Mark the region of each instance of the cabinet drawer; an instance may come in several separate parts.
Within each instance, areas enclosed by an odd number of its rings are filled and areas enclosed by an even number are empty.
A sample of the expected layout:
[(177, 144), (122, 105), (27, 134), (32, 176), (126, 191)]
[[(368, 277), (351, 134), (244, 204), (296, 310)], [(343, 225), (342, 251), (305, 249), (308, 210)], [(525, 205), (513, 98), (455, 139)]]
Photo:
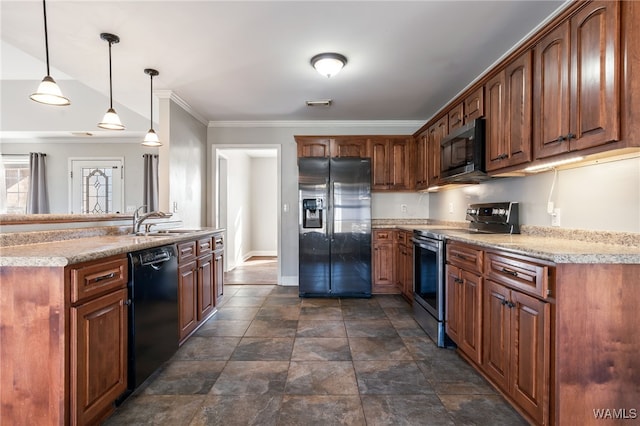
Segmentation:
[(177, 245), (178, 255), (178, 264), (196, 257), (196, 241), (189, 241), (187, 242), (181, 243)]
[(551, 287), (549, 281), (550, 267), (533, 261), (517, 258), (495, 253), (488, 252), (487, 254), (485, 275), (491, 279), (506, 286), (517, 289), (537, 297), (546, 298), (551, 295)]
[(199, 256), (203, 254), (210, 253), (213, 249), (213, 245), (212, 237), (197, 240), (196, 253)]
[(446, 259), (447, 263), (457, 266), (469, 271), (477, 272), (478, 274), (482, 274), (483, 268), (483, 251), (477, 248), (460, 244), (450, 243), (446, 245)]
[(216, 250), (223, 249), (224, 247), (224, 240), (222, 235), (214, 235), (213, 239), (214, 241), (214, 249)]
[(112, 258), (109, 260), (101, 260), (96, 262), (88, 263), (80, 267), (71, 269), (71, 302), (73, 303), (126, 286), (128, 281), (128, 265), (126, 256), (121, 258)]
[(374, 230), (373, 234), (374, 240), (375, 241), (382, 241), (387, 240), (392, 242), (393, 240), (393, 235), (394, 231), (392, 230)]
[(396, 234), (396, 236), (395, 241), (400, 244), (404, 245), (407, 241), (406, 234), (404, 231), (398, 231)]

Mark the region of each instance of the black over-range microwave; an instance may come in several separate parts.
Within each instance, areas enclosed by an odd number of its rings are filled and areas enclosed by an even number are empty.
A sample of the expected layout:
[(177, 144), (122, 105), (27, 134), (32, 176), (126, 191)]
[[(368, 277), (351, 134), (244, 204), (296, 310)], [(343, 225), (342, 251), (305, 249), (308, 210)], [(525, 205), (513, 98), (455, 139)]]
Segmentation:
[(488, 180), (490, 177), (486, 174), (485, 163), (485, 120), (479, 118), (461, 127), (454, 130), (446, 137), (441, 142), (441, 170), (440, 177), (442, 182), (447, 183), (474, 183)]

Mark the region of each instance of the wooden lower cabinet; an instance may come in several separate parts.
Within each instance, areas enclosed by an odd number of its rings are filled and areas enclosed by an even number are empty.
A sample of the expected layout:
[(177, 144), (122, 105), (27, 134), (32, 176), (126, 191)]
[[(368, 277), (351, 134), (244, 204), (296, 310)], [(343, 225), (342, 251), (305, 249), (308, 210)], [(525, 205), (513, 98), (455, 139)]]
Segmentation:
[(485, 295), (483, 360), (482, 367), (485, 373), (495, 383), (523, 410), (538, 424), (549, 424), (550, 332), (550, 304), (503, 286), (491, 280), (487, 280)]
[(481, 339), (482, 283), (483, 279), (479, 276), (447, 263), (446, 268), (446, 333), (471, 360), (478, 364), (481, 364)]
[(123, 288), (71, 308), (71, 402), (72, 424), (83, 425), (97, 423), (110, 414), (113, 409), (113, 403), (127, 388), (128, 312), (127, 313), (128, 298), (127, 289)]
[[(190, 241), (178, 244), (178, 286), (179, 320), (179, 340), (181, 344), (201, 325), (215, 312), (218, 291), (223, 287), (221, 273), (217, 270), (221, 265), (221, 248), (213, 253), (215, 237), (210, 236), (196, 241)], [(216, 252), (218, 261), (213, 258)]]
[(394, 237), (395, 231), (391, 229), (381, 229), (373, 231), (373, 241), (372, 294), (396, 294), (401, 293), (396, 285), (396, 276), (394, 268)]

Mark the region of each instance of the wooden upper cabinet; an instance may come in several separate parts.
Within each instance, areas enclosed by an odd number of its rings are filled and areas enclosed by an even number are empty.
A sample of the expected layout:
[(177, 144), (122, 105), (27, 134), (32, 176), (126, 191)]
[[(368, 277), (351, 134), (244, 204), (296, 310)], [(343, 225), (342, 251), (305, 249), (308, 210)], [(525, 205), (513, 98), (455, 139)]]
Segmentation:
[(372, 163), (372, 190), (404, 190), (413, 189), (412, 168), (413, 155), (412, 154), (413, 138), (409, 136), (383, 136), (379, 137), (371, 137), (369, 141)]
[(473, 92), (466, 97), (464, 101), (464, 125), (472, 121), (485, 115), (484, 106), (484, 88), (481, 86)]
[(447, 134), (460, 127), (464, 124), (464, 102), (460, 102), (460, 103), (453, 107), (448, 113), (448, 130)]
[(620, 2), (594, 1), (586, 5), (568, 20), (543, 37), (535, 48), (535, 86), (538, 94), (534, 99), (534, 152), (536, 160), (571, 151), (580, 150), (607, 143), (619, 139), (620, 91)]
[(515, 59), (500, 72), (485, 83), (486, 101), (486, 163), (487, 171), (493, 171), (504, 167), (522, 164), (532, 159), (532, 52), (528, 50)]
[(330, 139), (328, 138), (298, 136), (294, 136), (297, 144), (297, 157), (330, 157)]
[(428, 186), (437, 185), (440, 179), (441, 145), (441, 141), (448, 133), (448, 116), (446, 115), (428, 128), (428, 165), (427, 169), (428, 175)]
[(366, 158), (370, 157), (368, 146), (368, 139), (365, 137), (345, 137), (343, 138), (336, 138), (331, 141), (330, 150), (331, 157), (347, 157)]
[(415, 162), (416, 166), (415, 173), (415, 185), (417, 190), (427, 189), (429, 180), (428, 166), (429, 160), (429, 131), (427, 129), (416, 138), (415, 145)]

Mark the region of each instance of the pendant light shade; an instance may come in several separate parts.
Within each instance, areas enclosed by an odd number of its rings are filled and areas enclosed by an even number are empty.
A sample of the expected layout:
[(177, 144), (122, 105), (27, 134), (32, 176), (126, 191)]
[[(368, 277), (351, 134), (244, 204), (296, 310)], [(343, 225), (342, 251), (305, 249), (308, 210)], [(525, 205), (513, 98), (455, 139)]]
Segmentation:
[(112, 82), (111, 45), (120, 41), (119, 36), (108, 33), (100, 33), (100, 38), (108, 42), (109, 50), (109, 78), (110, 100), (110, 106), (104, 116), (102, 121), (98, 123), (98, 127), (110, 130), (124, 130), (125, 128), (113, 107)]
[(315, 56), (311, 58), (311, 64), (320, 74), (328, 78), (335, 75), (345, 66), (347, 62), (347, 58), (341, 54), (335, 53), (322, 53)]
[(48, 36), (46, 12), (46, 5), (45, 0), (43, 0), (44, 29), (45, 37), (45, 44), (46, 60), (47, 74), (38, 87), (37, 91), (30, 96), (31, 99), (37, 102), (49, 105), (63, 106), (70, 105), (69, 99), (63, 96), (61, 91), (55, 81), (50, 75), (48, 43)]
[(158, 71), (154, 69), (145, 69), (144, 73), (150, 76), (150, 128), (145, 137), (141, 145), (152, 147), (158, 147), (162, 145), (157, 135), (153, 129), (153, 77), (159, 75)]

